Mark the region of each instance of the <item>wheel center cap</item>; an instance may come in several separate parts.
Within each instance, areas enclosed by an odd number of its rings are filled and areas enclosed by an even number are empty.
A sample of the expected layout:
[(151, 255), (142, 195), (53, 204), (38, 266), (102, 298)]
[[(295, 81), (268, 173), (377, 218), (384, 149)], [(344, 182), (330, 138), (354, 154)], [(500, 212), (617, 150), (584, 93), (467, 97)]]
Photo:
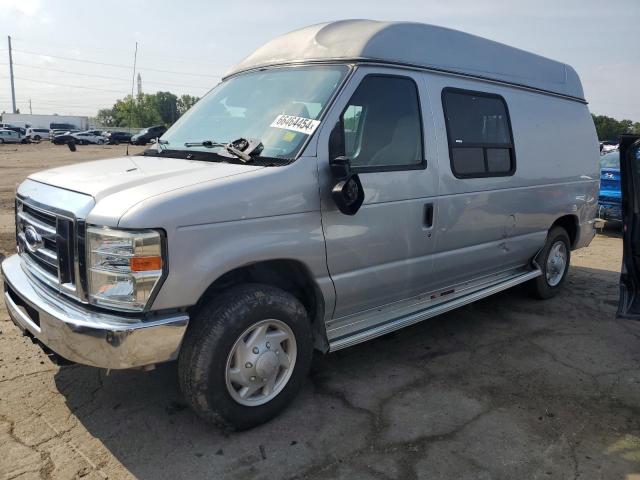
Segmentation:
[(273, 375), (278, 365), (278, 358), (273, 351), (267, 351), (260, 355), (256, 363), (256, 372), (259, 376), (263, 378), (267, 378)]

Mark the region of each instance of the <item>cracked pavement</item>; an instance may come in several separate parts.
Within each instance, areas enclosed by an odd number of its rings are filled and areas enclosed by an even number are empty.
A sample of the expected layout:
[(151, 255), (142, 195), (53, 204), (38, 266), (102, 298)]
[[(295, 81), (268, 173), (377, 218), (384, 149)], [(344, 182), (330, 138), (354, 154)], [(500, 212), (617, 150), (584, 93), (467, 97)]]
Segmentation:
[(305, 388), (289, 409), (271, 423), (247, 432), (227, 434), (202, 423), (184, 404), (176, 385), (176, 365), (163, 365), (152, 371), (104, 371), (82, 366), (55, 367), (29, 340), (21, 337), (2, 310), (0, 324), (0, 478), (25, 480), (38, 478), (245, 479), (275, 478), (468, 479), (534, 478), (631, 479), (640, 473), (640, 323), (614, 320), (622, 240), (611, 235), (599, 235), (589, 249), (575, 252), (566, 288), (552, 301), (531, 300), (523, 288), (516, 288), (385, 337), (317, 359)]
[[(0, 304), (0, 479), (78, 478), (97, 479), (334, 479), (640, 479), (640, 322), (615, 320), (622, 243), (612, 232), (604, 232), (587, 249), (574, 252), (567, 285), (556, 298), (546, 301), (532, 300), (522, 288), (516, 288), (376, 340), (314, 360), (313, 370), (301, 394), (278, 419), (248, 432), (226, 434), (201, 422), (185, 405), (177, 388), (175, 364), (162, 365), (153, 371), (105, 371), (77, 365), (60, 368), (51, 364), (39, 348), (20, 335)], [(0, 250), (12, 249), (11, 199), (14, 183), (42, 165), (0, 152), (6, 172), (0, 188)], [(52, 162), (70, 163), (68, 151), (42, 145)], [(113, 149), (84, 147), (93, 157), (114, 155)]]

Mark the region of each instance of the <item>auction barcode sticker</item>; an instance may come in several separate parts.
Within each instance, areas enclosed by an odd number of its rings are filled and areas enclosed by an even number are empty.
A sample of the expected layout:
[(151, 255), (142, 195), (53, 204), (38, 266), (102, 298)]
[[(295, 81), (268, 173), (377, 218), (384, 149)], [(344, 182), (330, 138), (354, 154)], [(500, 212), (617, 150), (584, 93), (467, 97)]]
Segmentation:
[(319, 125), (320, 121), (307, 118), (281, 114), (277, 116), (270, 126), (276, 128), (286, 129), (299, 132), (304, 134), (311, 135)]

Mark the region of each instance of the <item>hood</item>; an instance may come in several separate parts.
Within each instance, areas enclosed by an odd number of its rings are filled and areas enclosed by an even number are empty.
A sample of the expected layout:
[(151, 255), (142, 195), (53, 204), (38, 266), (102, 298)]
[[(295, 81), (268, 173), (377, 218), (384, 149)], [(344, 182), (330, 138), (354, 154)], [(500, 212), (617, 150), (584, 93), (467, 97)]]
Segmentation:
[(256, 166), (145, 156), (127, 156), (118, 158), (76, 164), (43, 171), (33, 174), (29, 178), (39, 182), (90, 195), (98, 202), (105, 197), (124, 192), (137, 199), (160, 194), (199, 183), (208, 182), (264, 168)]

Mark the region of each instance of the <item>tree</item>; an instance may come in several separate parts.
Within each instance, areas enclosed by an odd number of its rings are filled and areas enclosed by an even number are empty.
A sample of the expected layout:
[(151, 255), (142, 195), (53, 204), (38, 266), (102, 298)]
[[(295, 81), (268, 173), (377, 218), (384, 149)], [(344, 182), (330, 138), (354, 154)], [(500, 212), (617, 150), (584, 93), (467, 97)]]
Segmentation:
[(640, 122), (633, 123), (631, 120), (623, 120), (619, 121), (610, 117), (602, 115), (597, 116), (592, 114), (592, 116), (596, 129), (599, 141), (610, 140), (617, 140), (620, 135), (631, 133), (640, 133)]
[(102, 126), (108, 127), (112, 127), (117, 126), (116, 116), (113, 108), (106, 108), (104, 109), (100, 109), (97, 113), (95, 119), (95, 123)]
[(156, 109), (161, 119), (162, 123), (169, 125), (173, 124), (178, 119), (179, 115), (177, 105), (177, 96), (169, 92), (157, 92), (152, 100), (155, 102)]
[(177, 108), (179, 116), (183, 114), (193, 106), (199, 99), (199, 97), (192, 96), (187, 94), (183, 94), (177, 101)]
[(171, 125), (199, 99), (190, 95), (183, 95), (179, 98), (171, 92), (158, 92), (154, 94), (141, 93), (135, 99), (129, 95), (122, 99), (118, 99), (112, 108), (99, 109), (95, 118), (97, 124), (107, 127), (146, 127), (158, 124)]

